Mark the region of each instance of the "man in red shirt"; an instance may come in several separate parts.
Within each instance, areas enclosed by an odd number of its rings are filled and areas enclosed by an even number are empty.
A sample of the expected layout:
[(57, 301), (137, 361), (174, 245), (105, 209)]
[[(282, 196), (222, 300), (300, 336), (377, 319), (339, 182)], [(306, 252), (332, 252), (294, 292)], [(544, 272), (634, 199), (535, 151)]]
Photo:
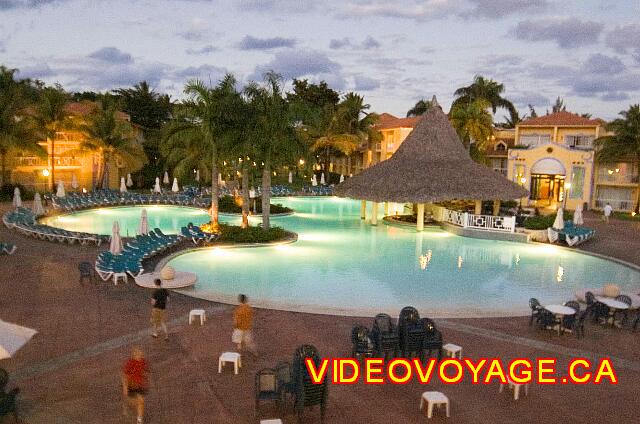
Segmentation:
[[(144, 397), (147, 392), (148, 386), (148, 368), (142, 352), (140, 348), (134, 346), (131, 358), (127, 360), (123, 367), (122, 374), (122, 382), (123, 394), (126, 401), (131, 407), (135, 407), (137, 414), (137, 423), (140, 424), (143, 422), (144, 409)], [(124, 414), (127, 415), (128, 411), (125, 404)]]

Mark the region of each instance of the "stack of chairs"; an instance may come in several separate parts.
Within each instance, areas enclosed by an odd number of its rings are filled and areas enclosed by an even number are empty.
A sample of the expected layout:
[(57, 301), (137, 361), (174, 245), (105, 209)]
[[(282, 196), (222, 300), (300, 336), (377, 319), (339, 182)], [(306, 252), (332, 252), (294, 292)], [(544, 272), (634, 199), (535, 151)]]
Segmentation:
[(374, 344), (375, 353), (377, 357), (382, 357), (386, 359), (389, 355), (393, 357), (398, 354), (399, 344), (399, 339), (397, 330), (391, 318), (388, 314), (378, 314), (374, 319), (373, 327), (371, 333), (371, 338)]
[(369, 331), (367, 327), (360, 325), (355, 325), (352, 329), (351, 339), (352, 343), (352, 357), (372, 357), (374, 350), (374, 346), (372, 341), (369, 336)]
[(399, 316), (398, 322), (399, 344), (403, 357), (410, 357), (414, 356), (421, 357), (423, 353), (423, 349), (425, 341), (426, 333), (424, 325), (421, 321), (418, 311), (415, 308), (408, 306), (402, 309)]
[(443, 340), (442, 333), (436, 328), (435, 324), (432, 319), (426, 318), (421, 318), (421, 324), (425, 331), (425, 335), (423, 341), (423, 354), (431, 356), (432, 351), (436, 351), (439, 359), (441, 359), (442, 353)]
[(295, 397), (295, 410), (297, 411), (299, 422), (301, 422), (302, 414), (305, 407), (319, 405), (321, 413), (321, 423), (324, 419), (328, 395), (328, 372), (324, 377), (324, 381), (320, 384), (313, 384), (305, 363), (305, 358), (310, 358), (314, 363), (317, 369), (320, 369), (320, 356), (316, 348), (311, 345), (302, 345), (296, 349), (293, 360), (292, 367), (292, 374), (294, 383)]

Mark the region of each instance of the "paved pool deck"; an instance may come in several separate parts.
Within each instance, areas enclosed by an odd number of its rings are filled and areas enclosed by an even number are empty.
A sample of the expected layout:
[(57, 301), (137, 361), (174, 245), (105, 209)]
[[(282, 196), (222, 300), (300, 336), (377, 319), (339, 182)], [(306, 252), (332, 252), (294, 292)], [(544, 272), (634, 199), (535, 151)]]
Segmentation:
[[(22, 388), (18, 404), (22, 423), (135, 423), (133, 415), (123, 418), (119, 370), (134, 344), (143, 348), (151, 367), (146, 423), (257, 423), (254, 406), (254, 375), (259, 369), (290, 359), (297, 345), (313, 343), (323, 356), (348, 356), (350, 352), (350, 330), (356, 321), (370, 326), (372, 319), (264, 310), (257, 310), (254, 333), (259, 351), (258, 358), (245, 358), (240, 374), (217, 373), (218, 353), (233, 348), (230, 341), (233, 307), (174, 294), (169, 301), (170, 341), (152, 339), (149, 327), (149, 290), (130, 284), (114, 286), (111, 282), (78, 283), (77, 263), (83, 260), (93, 262), (99, 249), (94, 246), (65, 245), (35, 240), (1, 227), (0, 241), (18, 244), (15, 255), (0, 257), (0, 318), (36, 329), (40, 332), (15, 357), (0, 362), (11, 374), (11, 384)], [(488, 319), (444, 319), (435, 321), (447, 341), (463, 346), (465, 356), (502, 358), (556, 356), (561, 369), (571, 356), (610, 357), (618, 373), (620, 384), (535, 386), (516, 402), (508, 393), (498, 393), (498, 386), (475, 386), (468, 382), (450, 387), (436, 381), (425, 387), (418, 384), (370, 386), (362, 384), (330, 387), (326, 423), (426, 423), (426, 416), (417, 410), (422, 391), (439, 390), (449, 395), (452, 417), (446, 420), (440, 410), (430, 422), (473, 423), (553, 422), (572, 423), (594, 422), (633, 423), (638, 422), (640, 375), (640, 333), (588, 324), (584, 338), (537, 331), (528, 326), (528, 317)], [(584, 250), (609, 255), (640, 266), (640, 228), (637, 223), (614, 221), (607, 225), (590, 213), (585, 213), (585, 225), (598, 229), (597, 237), (581, 246)], [(188, 311), (196, 307), (208, 310), (208, 320), (205, 326), (187, 324)], [(293, 413), (277, 414), (275, 408), (264, 407), (261, 418), (281, 417), (286, 424), (297, 422)], [(319, 422), (319, 411), (306, 411), (303, 423)], [(11, 207), (7, 203), (0, 205), (1, 214)]]

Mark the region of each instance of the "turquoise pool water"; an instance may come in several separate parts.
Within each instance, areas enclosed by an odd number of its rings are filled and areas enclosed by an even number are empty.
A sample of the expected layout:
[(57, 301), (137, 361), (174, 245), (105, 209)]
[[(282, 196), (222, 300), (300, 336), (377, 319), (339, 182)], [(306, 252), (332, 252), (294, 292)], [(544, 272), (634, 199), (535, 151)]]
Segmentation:
[(86, 210), (47, 218), (40, 221), (44, 224), (71, 231), (77, 231), (111, 236), (113, 221), (119, 221), (122, 236), (135, 236), (140, 222), (142, 208), (146, 209), (150, 228), (160, 228), (165, 234), (174, 234), (179, 232), (181, 227), (186, 225), (190, 222), (197, 224), (209, 222), (209, 217), (206, 211), (202, 209), (167, 205), (148, 205), (140, 206), (112, 207)]
[(403, 306), (414, 305), (426, 316), (496, 316), (528, 313), (528, 298), (537, 297), (544, 305), (573, 299), (576, 288), (600, 287), (607, 282), (614, 282), (624, 289), (639, 291), (640, 272), (618, 263), (550, 245), (528, 244), (475, 239), (456, 236), (442, 230), (430, 230), (418, 234), (414, 230), (379, 224), (376, 228), (359, 219), (360, 202), (336, 198), (279, 198), (274, 201), (293, 208), (297, 212), (290, 216), (273, 218), (273, 224), (299, 233), (299, 240), (293, 244), (253, 248), (220, 248), (192, 251), (173, 258), (169, 264), (179, 270), (197, 272), (198, 281), (194, 289), (184, 293), (213, 300), (233, 301), (239, 292), (247, 294), (255, 305), (282, 309), (324, 313), (339, 313), (368, 316), (384, 311), (396, 316)]

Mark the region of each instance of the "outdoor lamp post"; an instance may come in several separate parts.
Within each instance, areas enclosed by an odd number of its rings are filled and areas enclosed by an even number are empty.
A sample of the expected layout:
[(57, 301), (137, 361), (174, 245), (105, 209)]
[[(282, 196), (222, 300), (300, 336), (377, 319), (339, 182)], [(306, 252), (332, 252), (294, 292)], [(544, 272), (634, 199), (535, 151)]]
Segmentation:
[(564, 191), (565, 189), (563, 200), (563, 206), (565, 210), (566, 208), (567, 199), (568, 191), (569, 191), (571, 187), (571, 183), (570, 182), (566, 182), (564, 185)]
[[(523, 176), (519, 180), (521, 184), (524, 188), (524, 186), (526, 182), (526, 178)], [(522, 211), (523, 204), (522, 206), (523, 197), (521, 197), (520, 200), (520, 208)]]

